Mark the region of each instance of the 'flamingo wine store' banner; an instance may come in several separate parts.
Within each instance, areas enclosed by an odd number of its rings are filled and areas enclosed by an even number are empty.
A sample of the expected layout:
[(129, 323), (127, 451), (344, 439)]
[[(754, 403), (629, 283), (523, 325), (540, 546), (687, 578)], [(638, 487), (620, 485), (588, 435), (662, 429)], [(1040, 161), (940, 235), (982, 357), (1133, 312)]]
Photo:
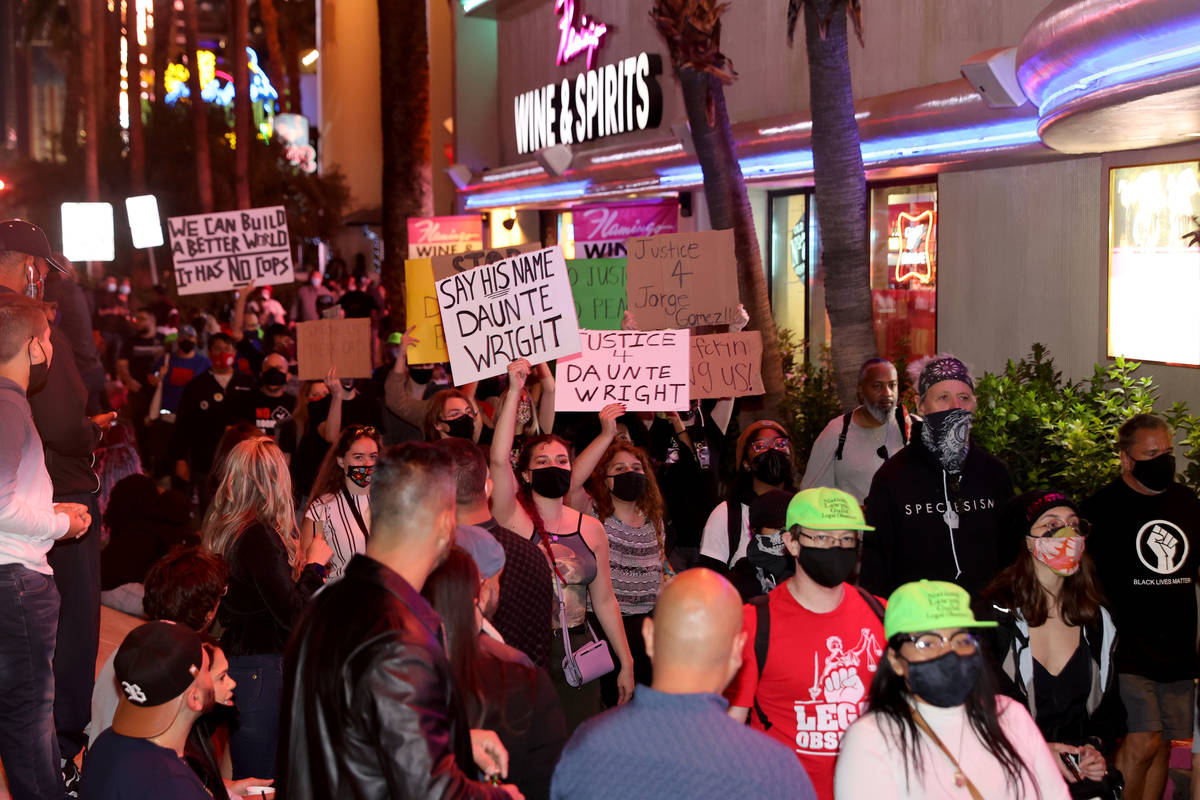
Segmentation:
[(674, 202), (621, 206), (581, 206), (574, 209), (572, 214), (576, 257), (580, 259), (590, 259), (624, 257), (626, 253), (626, 239), (676, 233), (678, 229), (678, 203)]
[(408, 245), (408, 259), (419, 259), (483, 249), (482, 218), (478, 215), (463, 215), (426, 218), (411, 218), (407, 219)]

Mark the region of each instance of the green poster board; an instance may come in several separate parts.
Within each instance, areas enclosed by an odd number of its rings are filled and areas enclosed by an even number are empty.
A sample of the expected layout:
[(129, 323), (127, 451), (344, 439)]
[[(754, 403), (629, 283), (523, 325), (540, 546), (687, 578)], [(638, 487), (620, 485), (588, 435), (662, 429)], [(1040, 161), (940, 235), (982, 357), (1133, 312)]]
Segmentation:
[(576, 259), (566, 261), (580, 328), (594, 330), (619, 330), (627, 307), (626, 292), (626, 258), (606, 258), (602, 259)]

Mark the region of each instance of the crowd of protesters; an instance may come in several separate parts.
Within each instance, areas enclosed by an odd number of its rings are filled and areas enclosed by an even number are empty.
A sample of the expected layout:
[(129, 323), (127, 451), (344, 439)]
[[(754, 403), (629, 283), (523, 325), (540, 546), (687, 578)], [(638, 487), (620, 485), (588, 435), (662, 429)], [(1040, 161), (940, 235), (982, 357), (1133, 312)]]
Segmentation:
[[(127, 279), (104, 278), (88, 300), (70, 263), (50, 250), (40, 228), (0, 221), (0, 583), (8, 608), (0, 638), (0, 757), (14, 798), (234, 797), (274, 792), (280, 797), (781, 797), (1160, 798), (1172, 741), (1194, 736), (1199, 499), (1175, 479), (1172, 430), (1157, 416), (1133, 415), (1117, 432), (1121, 473), (1091, 498), (1077, 499), (1045, 486), (1016, 495), (1005, 464), (973, 443), (974, 378), (965, 363), (947, 354), (914, 364), (915, 414), (900, 406), (896, 367), (874, 358), (859, 371), (859, 406), (831, 420), (809, 453), (796, 453), (786, 428), (768, 418), (739, 425), (732, 398), (693, 404), (687, 412), (631, 413), (616, 403), (595, 414), (555, 414), (554, 366), (515, 360), (503, 376), (456, 388), (445, 364), (409, 364), (412, 331), (392, 330), (385, 294), (365, 273), (343, 292), (313, 269), (286, 310), (267, 287), (242, 287), (228, 308), (185, 311), (159, 286), (139, 304)], [(299, 382), (295, 324), (326, 316), (371, 318), (374, 376)], [(95, 674), (101, 603), (143, 619)]]

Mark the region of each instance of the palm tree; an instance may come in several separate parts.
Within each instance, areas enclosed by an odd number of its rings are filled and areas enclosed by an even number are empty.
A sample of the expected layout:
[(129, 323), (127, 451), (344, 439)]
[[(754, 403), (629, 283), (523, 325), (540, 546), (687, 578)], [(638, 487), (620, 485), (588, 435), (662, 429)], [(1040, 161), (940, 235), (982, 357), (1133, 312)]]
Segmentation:
[(403, 266), (407, 251), (407, 217), (429, 216), (431, 199), (430, 84), (426, 5), (424, 0), (378, 0), (383, 159), (382, 179), (383, 253), (382, 281), (392, 301), (393, 328), (401, 321), (404, 306), (402, 302)]
[(778, 415), (784, 387), (779, 339), (771, 311), (759, 246), (744, 181), (736, 153), (723, 88), (736, 78), (730, 61), (720, 50), (720, 18), (729, 4), (715, 0), (654, 0), (650, 14), (654, 25), (667, 44), (686, 107), (696, 153), (703, 173), (705, 193), (713, 229), (733, 229), (741, 299), (749, 312), (752, 327), (762, 332), (763, 344), (762, 368), (767, 415)]
[(170, 56), (170, 50), (175, 22), (173, 0), (153, 0), (153, 14), (154, 26), (151, 64), (154, 74), (154, 112), (157, 114), (165, 108), (165, 75)]
[[(285, 74), (286, 68), (279, 34), (281, 21), (273, 0), (260, 0), (259, 5), (270, 64), (276, 75)], [(280, 99), (280, 104), (283, 111), (292, 112), (292, 102), (293, 88), (288, 75), (288, 81), (279, 81), (283, 90)]]
[(861, 0), (789, 0), (787, 26), (789, 46), (792, 42), (796, 20), (803, 11), (809, 75), (815, 198), (828, 317), (830, 322), (832, 358), (839, 396), (845, 408), (856, 405), (857, 373), (862, 362), (876, 354), (870, 283), (866, 182), (861, 153), (859, 132), (854, 110), (848, 52), (847, 18), (852, 19), (858, 40), (862, 44)]
[(136, 14), (136, 4), (130, 1), (127, 5), (125, 26), (127, 47), (128, 81), (129, 152), (130, 186), (134, 195), (141, 195), (146, 193), (146, 163), (141, 94), (141, 66), (140, 62), (141, 50), (137, 35)]
[(232, 49), (235, 91), (234, 99), (235, 163), (236, 208), (247, 209), (251, 207), (249, 176), (249, 159), (256, 137), (253, 129), (247, 47), (249, 35), (249, 13), (247, 0), (230, 0), (232, 32)]
[(210, 152), (209, 145), (207, 110), (201, 96), (201, 90), (199, 78), (197, 0), (183, 0), (184, 10), (185, 35), (189, 64), (188, 86), (190, 94), (189, 98), (194, 129), (197, 191), (201, 212), (213, 212), (214, 206)]
[[(97, 93), (96, 84), (98, 78), (96, 46), (97, 33), (94, 29), (94, 18), (89, 0), (79, 0), (77, 8), (80, 37), (80, 50), (83, 67), (80, 74), (83, 111), (84, 151), (84, 176), (87, 200), (91, 202), (99, 201), (99, 177)], [(64, 120), (65, 125), (71, 120)]]

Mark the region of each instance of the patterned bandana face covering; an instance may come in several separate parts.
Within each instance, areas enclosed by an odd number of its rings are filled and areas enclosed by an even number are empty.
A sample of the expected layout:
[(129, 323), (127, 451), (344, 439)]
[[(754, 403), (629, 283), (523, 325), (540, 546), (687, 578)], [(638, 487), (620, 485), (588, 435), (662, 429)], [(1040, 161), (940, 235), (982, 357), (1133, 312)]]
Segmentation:
[(961, 381), (974, 391), (974, 384), (966, 365), (958, 359), (950, 356), (933, 360), (926, 364), (922, 370), (918, 382), (918, 394), (922, 396), (934, 385), (942, 381), (951, 380)]
[(1085, 538), (1078, 535), (1073, 527), (1065, 526), (1058, 529), (1054, 537), (1027, 537), (1030, 552), (1035, 559), (1043, 563), (1058, 575), (1068, 576), (1076, 573), (1080, 568), (1085, 545)]
[(956, 474), (961, 472), (967, 454), (972, 420), (972, 413), (964, 409), (950, 409), (926, 415), (921, 428), (921, 438), (925, 446), (935, 457), (938, 462), (947, 472)]
[(355, 485), (361, 488), (365, 488), (369, 486), (374, 468), (373, 466), (350, 466), (346, 468), (346, 475)]

